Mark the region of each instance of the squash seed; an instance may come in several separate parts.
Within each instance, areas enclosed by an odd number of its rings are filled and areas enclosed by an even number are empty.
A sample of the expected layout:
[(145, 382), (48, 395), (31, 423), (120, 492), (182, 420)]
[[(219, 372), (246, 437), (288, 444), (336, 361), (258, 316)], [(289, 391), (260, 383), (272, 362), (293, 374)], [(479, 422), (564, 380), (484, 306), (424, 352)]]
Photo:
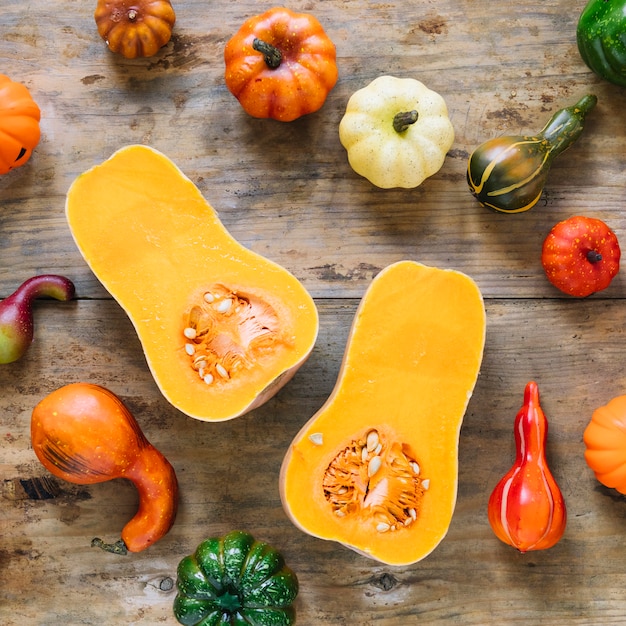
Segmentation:
[(206, 292), (205, 294), (204, 292), (203, 299), (209, 304), (214, 302), (215, 298), (212, 293), (208, 292)]
[(323, 445), (323, 434), (321, 433), (312, 433), (308, 438), (313, 444), (319, 446)]
[(197, 333), (196, 329), (191, 327), (188, 327), (184, 329), (183, 333), (185, 337), (192, 340), (196, 338)]
[(229, 377), (228, 371), (224, 368), (224, 366), (219, 363), (216, 363), (215, 368), (217, 372), (222, 378), (226, 379), (230, 378)]
[(203, 376), (203, 381), (208, 385), (209, 385), (213, 382), (214, 378), (212, 374), (209, 373)]
[(368, 466), (368, 477), (372, 478), (371, 477), (378, 472), (382, 464), (382, 460), (380, 456), (375, 456), (370, 459)]
[(194, 345), (190, 343), (186, 343), (185, 345), (185, 349), (186, 353), (190, 356), (193, 356), (195, 352), (195, 347)]
[(231, 308), (233, 302), (231, 298), (227, 298), (225, 299), (220, 301), (216, 307), (217, 311), (223, 314), (227, 313)]
[(376, 524), (376, 530), (381, 533), (389, 531), (391, 527), (389, 524), (383, 522)]
[(377, 430), (372, 430), (367, 433), (366, 439), (366, 447), (368, 452), (372, 452), (376, 448), (379, 443), (379, 436)]

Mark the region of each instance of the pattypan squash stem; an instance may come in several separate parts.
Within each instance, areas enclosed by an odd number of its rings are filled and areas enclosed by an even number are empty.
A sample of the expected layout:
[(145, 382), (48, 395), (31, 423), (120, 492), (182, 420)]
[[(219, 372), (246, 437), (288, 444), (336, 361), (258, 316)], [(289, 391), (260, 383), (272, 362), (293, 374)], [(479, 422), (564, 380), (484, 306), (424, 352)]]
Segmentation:
[(587, 260), (592, 263), (596, 263), (601, 261), (603, 257), (600, 253), (594, 250), (589, 250), (586, 255)]
[(393, 119), (393, 127), (396, 132), (401, 133), (405, 131), (413, 124), (417, 122), (419, 115), (417, 110), (401, 112), (395, 115)]
[(252, 45), (253, 49), (263, 54), (265, 62), (270, 69), (275, 69), (280, 66), (282, 59), (282, 55), (279, 49), (264, 41), (258, 38), (255, 38)]

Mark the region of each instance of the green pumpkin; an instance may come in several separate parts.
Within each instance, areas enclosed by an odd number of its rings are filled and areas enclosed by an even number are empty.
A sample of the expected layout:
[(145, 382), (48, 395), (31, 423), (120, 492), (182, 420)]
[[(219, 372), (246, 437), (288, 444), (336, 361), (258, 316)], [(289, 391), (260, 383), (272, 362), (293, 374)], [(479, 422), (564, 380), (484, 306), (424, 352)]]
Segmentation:
[(201, 543), (193, 554), (182, 559), (177, 570), (177, 582), (178, 592), (174, 602), (174, 614), (179, 623), (189, 626), (289, 626), (295, 624), (295, 610), (292, 605), (298, 593), (298, 581), (294, 572), (286, 566), (280, 553), (265, 542), (256, 541), (248, 532), (234, 531), (220, 537), (207, 539)]
[(583, 60), (591, 70), (604, 79), (620, 86), (626, 86), (626, 0), (590, 0), (581, 13), (577, 27), (577, 43), (580, 54)]
[(574, 105), (558, 110), (539, 133), (533, 136), (502, 136), (486, 141), (474, 150), (468, 159), (467, 181), (471, 192), (483, 206), (503, 213), (517, 213), (529, 210), (536, 204), (542, 194), (553, 159), (576, 141), (583, 131), (585, 118), (588, 112), (595, 106), (597, 99), (595, 95), (586, 95)]

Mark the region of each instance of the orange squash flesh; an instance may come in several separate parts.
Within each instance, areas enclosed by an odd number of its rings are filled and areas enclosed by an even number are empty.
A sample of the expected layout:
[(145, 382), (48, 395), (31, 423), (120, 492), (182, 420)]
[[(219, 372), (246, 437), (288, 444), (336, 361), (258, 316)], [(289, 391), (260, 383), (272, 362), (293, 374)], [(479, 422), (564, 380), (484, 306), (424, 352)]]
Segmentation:
[(229, 234), (195, 185), (166, 156), (147, 146), (135, 145), (122, 148), (101, 164), (76, 177), (67, 194), (66, 215), (74, 241), (94, 274), (130, 317), (139, 337), (150, 369), (164, 397), (183, 413), (200, 420), (219, 421), (237, 417), (261, 405), (287, 383), (310, 354), (318, 333), (318, 316), (314, 301), (299, 281), (283, 267), (243, 247)]
[(442, 540), (450, 525), (456, 501), (458, 476), (458, 441), (463, 418), (479, 372), (483, 351), (486, 325), (483, 301), (477, 285), (464, 273), (430, 267), (411, 261), (402, 261), (386, 267), (372, 282), (357, 310), (339, 376), (331, 396), (295, 437), (284, 459), (280, 477), (281, 498), (286, 513), (300, 530), (319, 538), (337, 541), (375, 560), (392, 565), (412, 564), (427, 556)]

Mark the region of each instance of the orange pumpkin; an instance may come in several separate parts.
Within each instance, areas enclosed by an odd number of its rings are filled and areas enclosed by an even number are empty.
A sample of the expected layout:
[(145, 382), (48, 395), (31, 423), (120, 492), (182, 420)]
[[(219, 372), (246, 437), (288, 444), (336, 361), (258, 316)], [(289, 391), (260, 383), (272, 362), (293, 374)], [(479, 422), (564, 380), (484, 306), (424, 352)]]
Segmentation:
[(622, 494), (626, 494), (626, 394), (614, 398), (605, 405), (598, 408), (593, 412), (591, 420), (584, 431), (583, 440), (586, 447), (585, 456), (586, 463), (593, 471), (598, 481), (609, 488), (614, 488)]
[(335, 47), (316, 18), (309, 14), (297, 13), (283, 7), (275, 7), (260, 15), (250, 18), (227, 43), (224, 51), (226, 87), (237, 98), (247, 114), (259, 118), (270, 118), (282, 121), (291, 121), (321, 108), (337, 80), (338, 74)]
[(12, 81), (8, 76), (0, 74), (0, 174), (4, 174), (15, 168), (22, 166), (27, 162), (40, 139), (40, 109), (31, 96), (29, 91), (23, 84)]
[(170, 0), (98, 0), (94, 16), (99, 34), (105, 41), (110, 50), (127, 58), (147, 57), (155, 55), (159, 49), (169, 42), (175, 21), (175, 13)]

